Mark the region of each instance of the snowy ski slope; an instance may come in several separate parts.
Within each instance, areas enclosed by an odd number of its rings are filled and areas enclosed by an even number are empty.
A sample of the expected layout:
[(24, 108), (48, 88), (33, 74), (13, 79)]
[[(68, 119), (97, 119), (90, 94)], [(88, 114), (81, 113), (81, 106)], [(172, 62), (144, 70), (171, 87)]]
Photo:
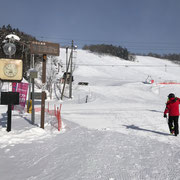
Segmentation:
[[(54, 99), (46, 101), (46, 106), (49, 101), (52, 110), (55, 104), (58, 105), (62, 102), (62, 115), (63, 127), (61, 133), (53, 126), (57, 121), (46, 113), (46, 120), (45, 129), (43, 130), (38, 127), (40, 122), (40, 113), (36, 113), (35, 126), (30, 124), (30, 115), (26, 113), (20, 114), (17, 112), (13, 112), (12, 123), (12, 132), (6, 133), (6, 106), (1, 106), (0, 111), (0, 157), (1, 155), (0, 167), (1, 179), (6, 180), (12, 179), (17, 180), (99, 180), (124, 180), (155, 179), (160, 180), (179, 179), (180, 175), (180, 136), (175, 137), (170, 135), (168, 130), (167, 121), (163, 117), (163, 113), (167, 99), (167, 95), (172, 92), (180, 97), (180, 85), (176, 84), (174, 85), (170, 84), (166, 85), (158, 83), (165, 82), (180, 82), (180, 67), (174, 64), (169, 61), (150, 57), (138, 56), (135, 62), (126, 61), (112, 56), (94, 54), (83, 50), (78, 50), (74, 59), (75, 66), (73, 88), (73, 99), (60, 101)], [(143, 83), (149, 75), (154, 80), (154, 84), (147, 84)], [(65, 63), (65, 49), (61, 49), (61, 53), (59, 59)], [(88, 86), (82, 86), (77, 84), (80, 82), (89, 82)], [(36, 107), (40, 107), (40, 103), (36, 102)]]

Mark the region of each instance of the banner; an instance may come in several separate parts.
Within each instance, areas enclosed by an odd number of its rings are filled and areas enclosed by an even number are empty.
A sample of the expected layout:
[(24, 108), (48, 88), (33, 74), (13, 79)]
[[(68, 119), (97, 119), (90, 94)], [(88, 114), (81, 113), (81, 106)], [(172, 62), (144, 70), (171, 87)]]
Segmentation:
[(18, 83), (14, 82), (12, 84), (12, 92), (16, 92), (17, 84)]
[(14, 87), (16, 86), (12, 84), (12, 88), (17, 89), (16, 90), (16, 92), (19, 92), (19, 105), (14, 106), (14, 109), (17, 110), (23, 111), (25, 107), (26, 103), (26, 101), (28, 89), (29, 84), (27, 83), (17, 83), (16, 88)]

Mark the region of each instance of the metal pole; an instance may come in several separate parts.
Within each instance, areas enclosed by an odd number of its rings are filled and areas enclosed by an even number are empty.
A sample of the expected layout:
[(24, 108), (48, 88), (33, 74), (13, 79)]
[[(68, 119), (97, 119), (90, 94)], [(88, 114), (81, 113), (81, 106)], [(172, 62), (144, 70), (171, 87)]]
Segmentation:
[(10, 104), (8, 104), (8, 115), (7, 128), (7, 132), (11, 131), (11, 121), (12, 109), (12, 105)]
[(30, 98), (31, 94), (31, 79), (29, 75), (29, 87), (28, 100), (27, 107), (27, 111), (29, 114), (30, 102), (31, 96)]
[(72, 98), (72, 67), (73, 57), (73, 53), (74, 43), (72, 39), (71, 53), (71, 58), (70, 71), (70, 77), (69, 90), (69, 98)]
[[(28, 97), (27, 110), (28, 114), (29, 112), (30, 105), (31, 95), (31, 85), (32, 81), (31, 83), (32, 80), (29, 74), (29, 88)], [(31, 55), (30, 68), (33, 67), (34, 69), (34, 54)], [(31, 117), (32, 119), (32, 116)]]
[[(11, 54), (9, 54), (9, 58), (11, 59)], [(8, 92), (9, 90), (9, 81), (8, 83)], [(10, 39), (9, 40), (10, 42)]]
[[(34, 78), (32, 78), (32, 110), (31, 119), (33, 125), (35, 122), (35, 117), (34, 104)], [(32, 54), (32, 67), (34, 70), (34, 54)]]
[(47, 55), (45, 54), (43, 54), (43, 60), (42, 75), (42, 94), (41, 109), (41, 128), (45, 129), (44, 128), (44, 124), (45, 110), (45, 90), (46, 76), (46, 63)]
[(34, 78), (32, 78), (32, 110), (31, 119), (33, 125), (35, 122), (35, 117), (34, 104)]

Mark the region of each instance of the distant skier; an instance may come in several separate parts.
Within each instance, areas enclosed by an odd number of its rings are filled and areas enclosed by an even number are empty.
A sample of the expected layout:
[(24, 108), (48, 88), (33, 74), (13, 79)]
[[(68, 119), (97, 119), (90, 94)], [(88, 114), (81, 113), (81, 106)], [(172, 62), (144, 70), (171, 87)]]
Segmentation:
[(180, 98), (174, 96), (176, 95), (172, 93), (171, 92), (168, 96), (168, 100), (166, 104), (166, 107), (164, 113), (164, 118), (167, 118), (167, 113), (169, 113), (168, 124), (170, 132), (176, 136), (179, 134), (179, 127), (178, 123), (179, 115), (179, 110)]

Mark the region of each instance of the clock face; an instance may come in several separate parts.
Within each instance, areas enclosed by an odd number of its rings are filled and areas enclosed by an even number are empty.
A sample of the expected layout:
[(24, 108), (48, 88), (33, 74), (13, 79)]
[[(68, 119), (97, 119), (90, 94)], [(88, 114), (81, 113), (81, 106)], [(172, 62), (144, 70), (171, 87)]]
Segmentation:
[(3, 69), (5, 75), (9, 77), (13, 77), (16, 76), (16, 75), (18, 72), (17, 66), (14, 64), (6, 64)]

